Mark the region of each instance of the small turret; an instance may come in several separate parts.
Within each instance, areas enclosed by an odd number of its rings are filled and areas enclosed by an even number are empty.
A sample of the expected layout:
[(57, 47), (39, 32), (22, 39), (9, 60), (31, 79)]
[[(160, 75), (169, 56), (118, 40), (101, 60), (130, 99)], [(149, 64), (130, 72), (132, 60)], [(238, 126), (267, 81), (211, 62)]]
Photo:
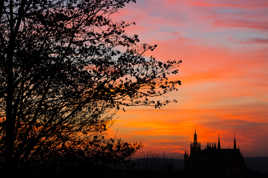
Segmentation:
[(188, 159), (188, 153), (187, 155), (186, 150), (184, 154), (184, 159)]
[(188, 163), (189, 159), (189, 156), (186, 152), (185, 150), (184, 159), (184, 168), (186, 171), (189, 167)]

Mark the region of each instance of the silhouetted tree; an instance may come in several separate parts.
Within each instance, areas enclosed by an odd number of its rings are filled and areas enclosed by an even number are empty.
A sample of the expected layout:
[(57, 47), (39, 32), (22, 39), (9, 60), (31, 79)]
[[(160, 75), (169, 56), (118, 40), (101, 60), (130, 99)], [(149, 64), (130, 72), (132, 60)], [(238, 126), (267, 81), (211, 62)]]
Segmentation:
[[(101, 166), (119, 166), (121, 167), (126, 166), (129, 160), (128, 158), (138, 149), (141, 147), (141, 144), (135, 143), (129, 143), (119, 139), (110, 138), (110, 139), (105, 138), (102, 134), (98, 136), (94, 136), (93, 139), (87, 139), (87, 138), (77, 142), (71, 141), (72, 144), (67, 146), (66, 145), (59, 150), (50, 152), (50, 156), (42, 159), (43, 160), (48, 160), (53, 159), (62, 160), (63, 163), (76, 161), (79, 163), (83, 164), (83, 162), (86, 162), (88, 166), (96, 167)], [(81, 141), (83, 142), (81, 145)]]
[(157, 108), (166, 104), (170, 101), (159, 100), (159, 96), (177, 89), (180, 82), (167, 78), (172, 74), (178, 74), (177, 65), (182, 61), (174, 61), (162, 62), (151, 57), (143, 57), (145, 51), (154, 49), (156, 45), (140, 44), (138, 35), (128, 35), (125, 31), (130, 24), (125, 22), (112, 22), (110, 15), (134, 0), (25, 0), (0, 0), (0, 112), (1, 150), (5, 157), (8, 167), (17, 167), (24, 164), (28, 160), (32, 159), (46, 153), (46, 151), (59, 149), (74, 143), (83, 143), (82, 138), (89, 137), (93, 138), (92, 133), (106, 131), (107, 122), (112, 119), (112, 111), (129, 106), (151, 105)]

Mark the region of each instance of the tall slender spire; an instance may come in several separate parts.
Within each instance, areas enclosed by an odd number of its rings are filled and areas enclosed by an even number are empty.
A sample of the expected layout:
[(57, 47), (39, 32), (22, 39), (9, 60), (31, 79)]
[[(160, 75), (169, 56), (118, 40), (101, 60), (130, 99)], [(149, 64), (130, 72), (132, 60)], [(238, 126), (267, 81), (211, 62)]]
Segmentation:
[(220, 136), (218, 136), (218, 149), (221, 149)]
[(234, 150), (238, 149), (237, 148), (236, 141), (236, 137), (234, 137)]
[(197, 144), (197, 135), (196, 130), (195, 128), (194, 139), (194, 143)]

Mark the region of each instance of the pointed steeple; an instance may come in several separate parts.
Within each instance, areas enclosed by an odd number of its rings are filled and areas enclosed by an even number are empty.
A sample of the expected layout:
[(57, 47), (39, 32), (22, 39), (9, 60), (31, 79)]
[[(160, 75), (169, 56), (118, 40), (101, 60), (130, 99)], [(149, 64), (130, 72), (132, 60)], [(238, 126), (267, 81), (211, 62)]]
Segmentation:
[(234, 137), (234, 150), (238, 149), (237, 148), (236, 141), (236, 137)]
[(196, 130), (195, 128), (194, 138), (194, 142), (192, 143), (197, 144), (197, 135)]
[(201, 151), (201, 145), (202, 144), (198, 143), (197, 136), (196, 128), (195, 130), (194, 136), (193, 143), (191, 143), (190, 154), (196, 153)]
[(218, 149), (220, 150), (221, 149), (220, 136), (218, 136)]

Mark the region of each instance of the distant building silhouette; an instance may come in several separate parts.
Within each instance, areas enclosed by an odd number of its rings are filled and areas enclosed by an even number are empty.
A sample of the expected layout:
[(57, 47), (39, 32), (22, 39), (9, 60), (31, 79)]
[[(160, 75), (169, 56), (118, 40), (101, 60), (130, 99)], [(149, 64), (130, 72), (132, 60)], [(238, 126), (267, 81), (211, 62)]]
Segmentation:
[(194, 134), (194, 139), (190, 146), (190, 152), (189, 156), (185, 151), (184, 159), (184, 163), (185, 171), (192, 175), (201, 175), (217, 177), (243, 177), (247, 169), (242, 155), (239, 148), (237, 147), (236, 138), (234, 138), (233, 148), (222, 148), (221, 146), (220, 137), (218, 137), (218, 143), (208, 143), (204, 149), (201, 149), (201, 145), (197, 139), (197, 135), (196, 130)]

